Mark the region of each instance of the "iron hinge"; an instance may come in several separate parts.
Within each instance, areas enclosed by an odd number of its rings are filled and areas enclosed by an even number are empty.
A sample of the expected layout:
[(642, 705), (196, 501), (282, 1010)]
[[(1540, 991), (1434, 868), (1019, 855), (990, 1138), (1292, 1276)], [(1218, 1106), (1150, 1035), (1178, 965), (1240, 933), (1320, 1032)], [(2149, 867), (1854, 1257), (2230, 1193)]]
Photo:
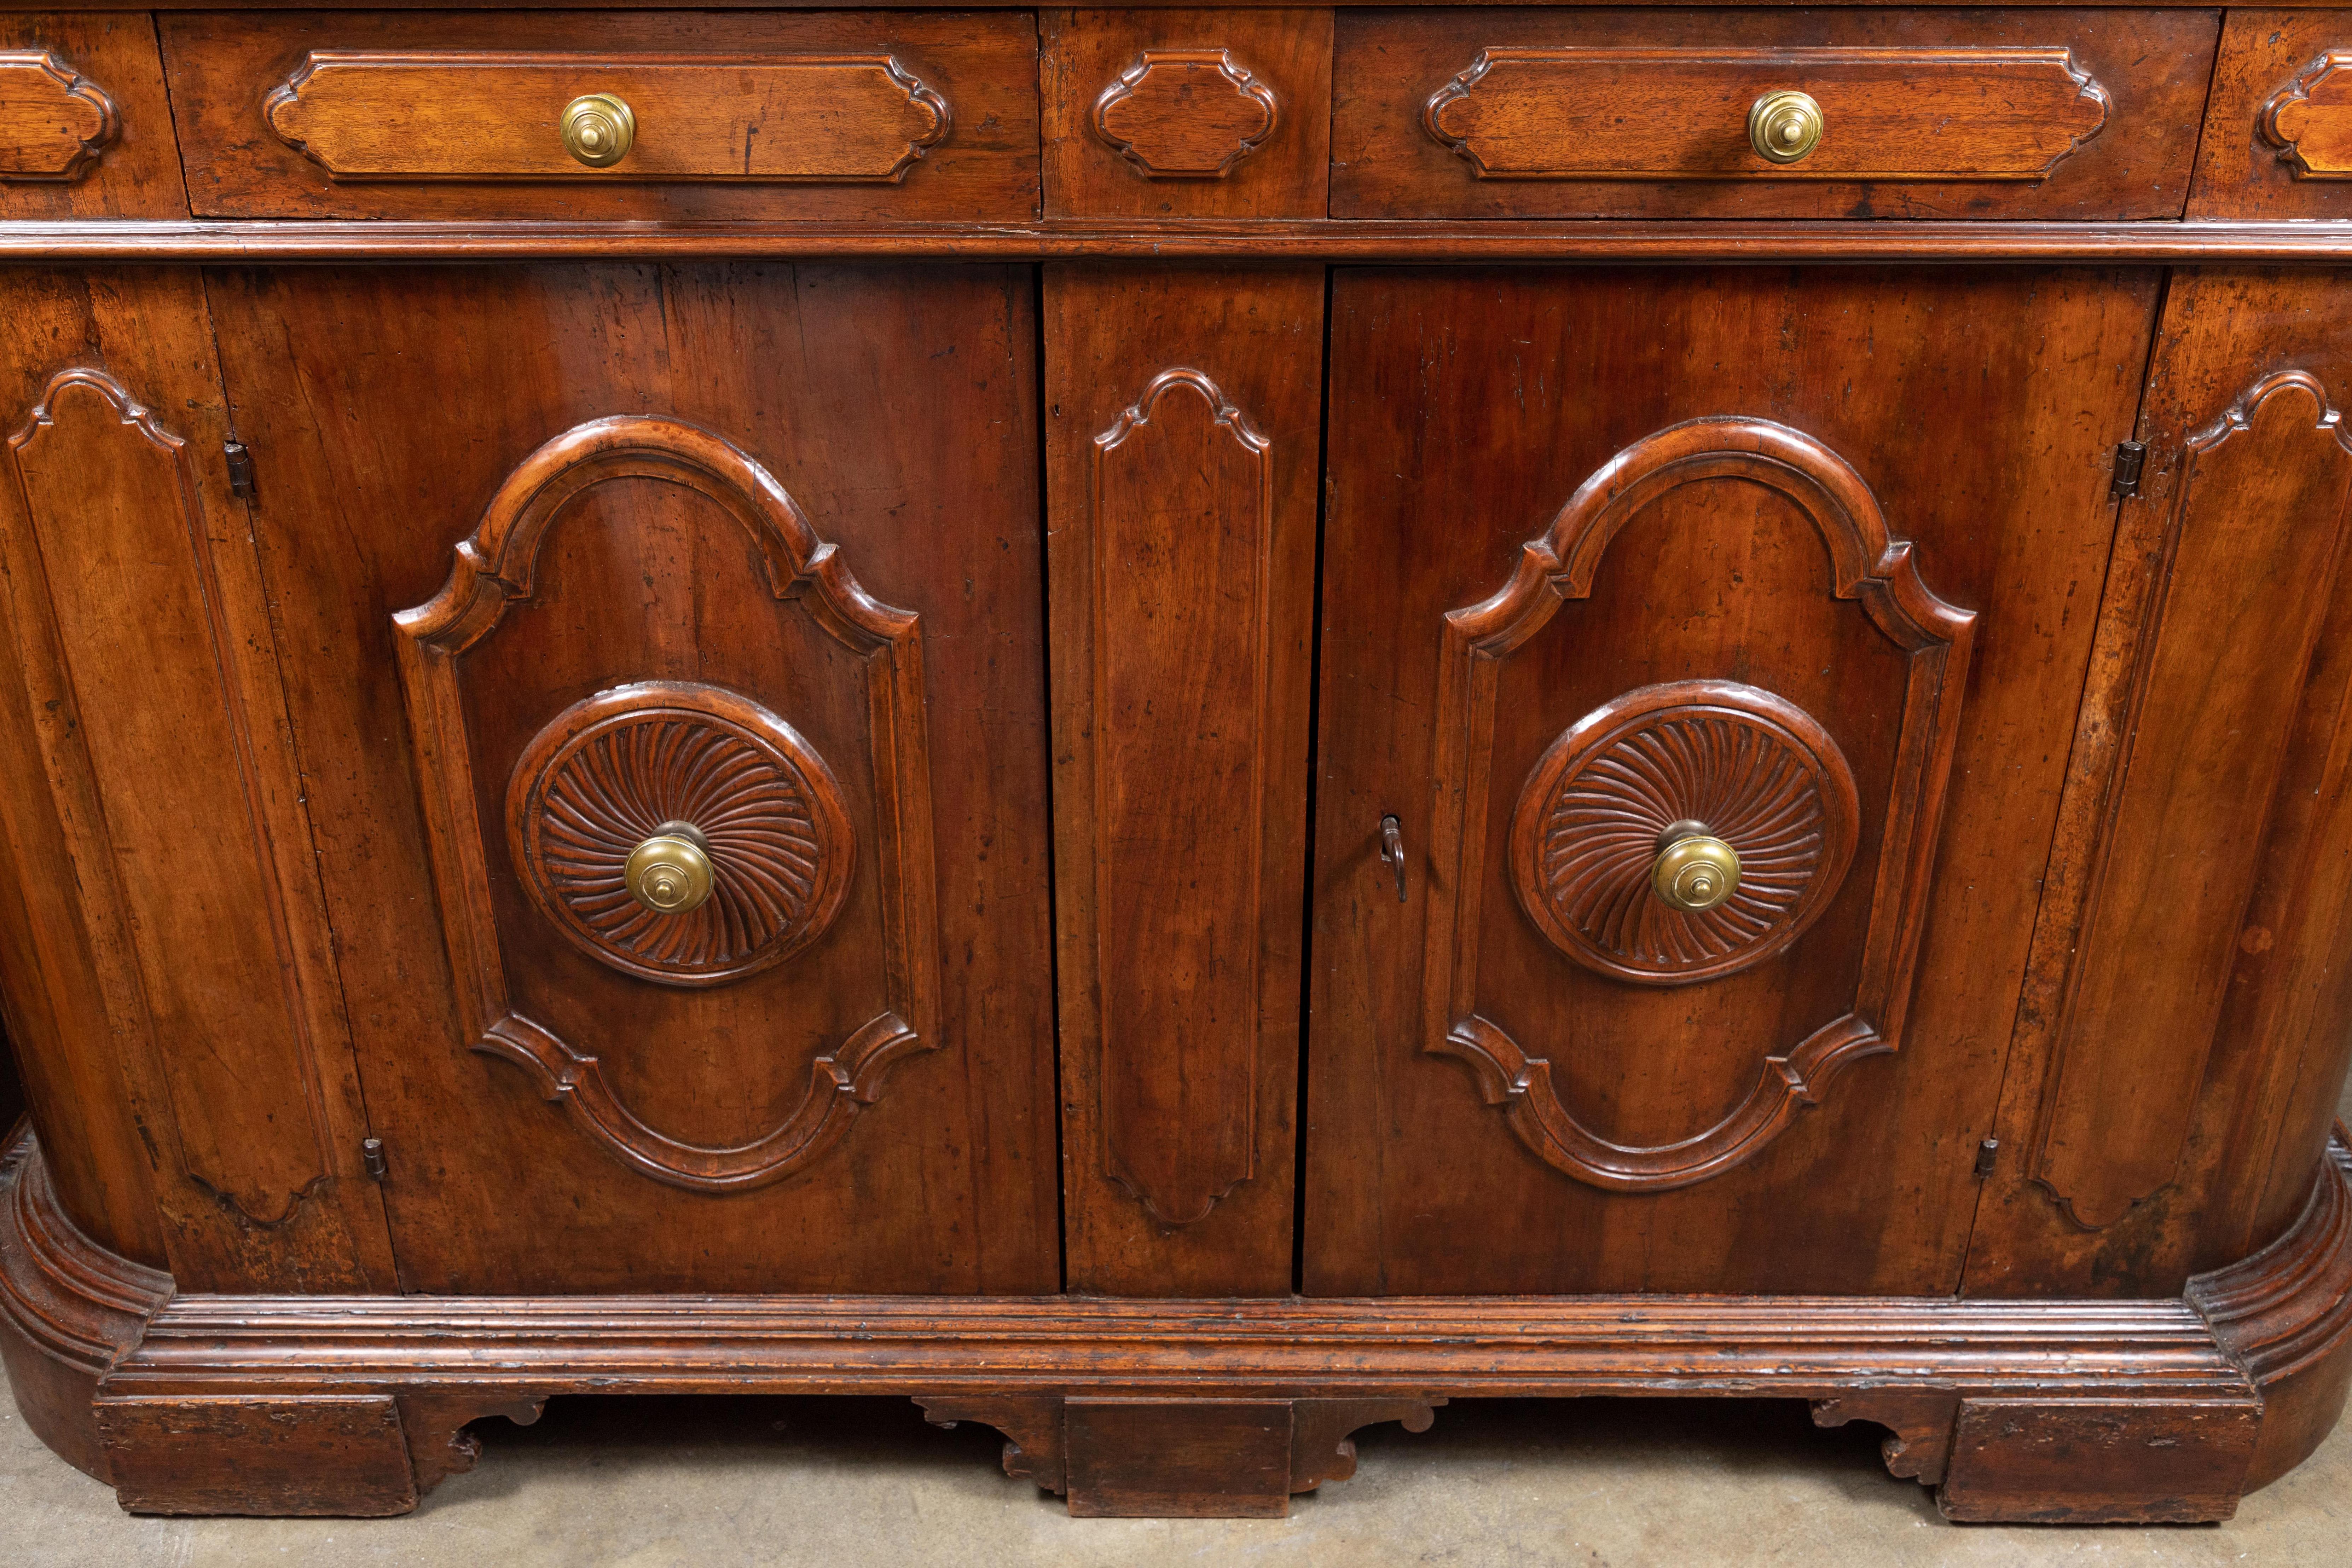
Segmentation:
[(364, 1169), (370, 1178), (378, 1182), (383, 1181), (387, 1173), (387, 1164), (382, 1139), (371, 1137), (362, 1141), (361, 1147)]
[(2146, 443), (2126, 440), (2116, 447), (2110, 495), (2117, 499), (2138, 496), (2147, 451)]
[(1977, 1152), (1974, 1166), (1974, 1174), (1979, 1178), (1990, 1177), (1994, 1172), (2000, 1147), (1999, 1139), (1988, 1138), (1981, 1142)]
[(241, 442), (231, 440), (225, 443), (224, 449), (230, 489), (236, 498), (250, 501), (255, 496), (254, 467), (249, 448)]

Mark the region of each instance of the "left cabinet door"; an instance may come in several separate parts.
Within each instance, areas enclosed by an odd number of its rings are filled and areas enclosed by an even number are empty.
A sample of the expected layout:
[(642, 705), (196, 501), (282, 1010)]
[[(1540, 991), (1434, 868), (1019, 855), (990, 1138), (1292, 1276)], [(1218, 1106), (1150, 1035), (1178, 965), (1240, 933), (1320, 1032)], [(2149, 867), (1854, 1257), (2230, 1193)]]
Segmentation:
[(841, 1290), (1020, 1293), (1057, 1289), (1034, 307), (1029, 268), (552, 266), (523, 268), (254, 270), (211, 278), (233, 417), (254, 455), (256, 526), (286, 654), (292, 715), (404, 1284), (422, 1291)]

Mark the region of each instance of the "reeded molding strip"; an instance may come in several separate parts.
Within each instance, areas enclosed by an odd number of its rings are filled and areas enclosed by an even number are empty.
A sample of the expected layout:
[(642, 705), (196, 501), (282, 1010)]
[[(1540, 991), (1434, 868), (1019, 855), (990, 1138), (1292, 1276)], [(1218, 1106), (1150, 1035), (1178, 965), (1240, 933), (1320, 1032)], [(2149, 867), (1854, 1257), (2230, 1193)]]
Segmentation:
[(61, 183), (78, 180), (119, 136), (121, 121), (111, 97), (50, 51), (31, 49), (0, 51), (0, 183)]

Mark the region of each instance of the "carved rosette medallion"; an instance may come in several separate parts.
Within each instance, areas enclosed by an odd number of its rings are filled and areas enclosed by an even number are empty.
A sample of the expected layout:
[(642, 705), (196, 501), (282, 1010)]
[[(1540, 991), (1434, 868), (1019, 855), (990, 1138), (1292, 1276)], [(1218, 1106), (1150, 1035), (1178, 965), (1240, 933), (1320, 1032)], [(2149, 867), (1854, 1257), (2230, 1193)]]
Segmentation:
[[(601, 692), (560, 713), (523, 751), (509, 789), (509, 839), (525, 887), (539, 908), (584, 952), (633, 975), (675, 985), (707, 985), (764, 971), (817, 939), (838, 913), (850, 884), (856, 846), (838, 784), (823, 760), (784, 721), (750, 699), (714, 686), (647, 682)], [(663, 913), (640, 903), (625, 883), (624, 869), (633, 849), (670, 824), (693, 826), (706, 841), (713, 875), (709, 899), (692, 910)]]
[[(1850, 863), (1857, 836), (1856, 790), (1847, 763), (1827, 732), (1800, 708), (1766, 690), (1729, 682), (1689, 681), (1643, 687), (1604, 704), (1565, 731), (1531, 770), (1511, 824), (1511, 866), (1519, 902), (1538, 929), (1568, 956), (1598, 972), (1643, 984), (1685, 984), (1747, 968), (1784, 950), (1825, 910)], [(1651, 873), (1670, 826), (1694, 822), (1738, 852), (1739, 881), (1728, 900), (1703, 911), (1680, 910), (1654, 894)]]

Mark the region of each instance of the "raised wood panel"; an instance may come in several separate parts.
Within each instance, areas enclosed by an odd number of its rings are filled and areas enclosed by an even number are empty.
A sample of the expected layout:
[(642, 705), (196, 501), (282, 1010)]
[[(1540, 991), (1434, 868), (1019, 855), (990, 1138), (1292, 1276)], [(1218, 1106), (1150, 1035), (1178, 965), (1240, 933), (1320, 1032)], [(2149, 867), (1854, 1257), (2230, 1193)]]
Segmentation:
[[(1974, 616), (1937, 599), (1859, 473), (1818, 440), (1782, 425), (1742, 417), (1700, 417), (1654, 434), (1614, 455), (1582, 483), (1543, 534), (1527, 542), (1506, 586), (1444, 616), (1435, 729), (1423, 1033), (1425, 1048), (1461, 1058), (1522, 1141), (1549, 1164), (1579, 1180), (1613, 1190), (1654, 1192), (1708, 1180), (1755, 1158), (1854, 1060), (1899, 1047), (1959, 713)], [(1657, 985), (1701, 984), (1760, 964), (1791, 948), (1837, 898), (1856, 839), (1855, 783), (1823, 721), (1773, 692), (1728, 680), (1689, 679), (1635, 688), (1569, 725), (1516, 794), (1544, 804), (1504, 819), (1496, 798), (1517, 782), (1497, 766), (1497, 713), (1508, 665), (1570, 602), (1591, 599), (1612, 540), (1627, 526), (1672, 527), (1664, 503), (1685, 487), (1727, 481), (1778, 493), (1818, 532), (1834, 598), (1853, 601), (1906, 666), (1898, 710), (1886, 716), (1902, 739), (1885, 771), (1889, 797), (1873, 811), (1874, 878), (1865, 921), (1843, 932), (1861, 959), (1809, 948), (1809, 965), (1853, 976), (1825, 1017), (1803, 1016), (1797, 999), (1765, 1026), (1803, 1032), (1760, 1037), (1750, 1084), (1714, 1124), (1651, 1144), (1601, 1132), (1578, 1112), (1574, 1074), (1553, 1074), (1595, 1048), (1578, 1036), (1520, 1038), (1501, 1020), (1532, 1012), (1525, 994), (1490, 991), (1480, 952), (1494, 902), (1486, 870), (1503, 835), (1518, 900), (1570, 958), (1614, 980)], [(1742, 889), (1713, 918), (1676, 915), (1614, 942), (1607, 930), (1567, 931), (1560, 917), (1593, 903), (1653, 905), (1647, 866), (1673, 823), (1696, 820), (1740, 850)], [(1585, 866), (1622, 834), (1640, 869), (1595, 891), (1528, 881), (1556, 859)], [(1552, 802), (1560, 774), (1591, 744), (1625, 748), (1594, 765), (1633, 790), (1591, 805)], [(1608, 994), (1579, 994), (1578, 1016), (1604, 1039), (1627, 1026)], [(1759, 746), (1781, 753), (1759, 778), (1744, 762)], [(1718, 1029), (1747, 1037), (1748, 1019), (1725, 1009)], [(1748, 595), (1771, 592), (1734, 567), (1727, 576)], [(1815, 658), (1870, 658), (1831, 642)], [(1786, 838), (1750, 826), (1781, 822), (1793, 830)], [(1639, 727), (1654, 719), (1680, 726), (1681, 734)], [(1523, 700), (1556, 683), (1519, 687)]]
[(2322, 9), (2232, 8), (2223, 26), (2188, 216), (2199, 219), (2254, 219), (2347, 216), (2352, 211), (2352, 110), (2344, 95), (2348, 80), (2339, 52), (2352, 49), (2352, 12)]
[(1047, 274), (1048, 461), (1053, 617), (1067, 1262), (1071, 1288), (1120, 1293), (1278, 1293), (1289, 1288), (1304, 761), (1304, 656), (1313, 544), (1321, 285), (1319, 272), (1055, 268)]
[[(2219, 24), (2218, 11), (1892, 7), (1713, 9), (1367, 8), (1340, 12), (1334, 52), (1331, 214), (1348, 217), (1754, 217), (2023, 218), (2178, 217), (2186, 198)], [(1799, 163), (1775, 166), (1752, 152), (1746, 118), (1761, 93), (1787, 88), (1815, 97), (1826, 121), (1817, 150)]]
[(1040, 13), (1045, 210), (1069, 216), (1320, 217), (1327, 214), (1332, 12), (1326, 10), (1050, 10)]
[[(2294, 1225), (2308, 1194), (2352, 1047), (2352, 976), (2336, 958), (2352, 938), (2352, 888), (2340, 874), (2352, 837), (2343, 781), (2352, 768), (2352, 596), (2326, 584), (2331, 475), (2346, 464), (2306, 377), (2338, 408), (2352, 383), (2352, 331), (2336, 305), (2346, 279), (2332, 272), (2210, 268), (2175, 272), (2149, 370), (2139, 435), (2149, 449), (2141, 495), (2123, 504), (2018, 1016), (1996, 1133), (2004, 1150), (1980, 1206), (1963, 1289), (1976, 1295), (2168, 1292), (2191, 1275), (2244, 1257)], [(2135, 1188), (2150, 1190), (2095, 1230), (2037, 1174), (2045, 1131), (2074, 1142), (2060, 1170), (2110, 1210)], [(2084, 942), (2091, 922), (2158, 944), (2132, 955), (2121, 982)], [(2077, 1028), (2073, 997), (2086, 982), (2105, 985), (2124, 1037)], [(2177, 837), (2155, 845), (2114, 831), (2127, 795)], [(2085, 1115), (2085, 1098), (2101, 1079), (2117, 1086), (2112, 1129)], [(2201, 756), (2238, 790), (2194, 804), (2205, 779), (2179, 757)], [(2109, 903), (2118, 872), (2150, 898), (2144, 910)], [(2189, 973), (2181, 940), (2204, 942), (2211, 975)], [(2179, 717), (2202, 711), (2231, 741)], [(2235, 706), (2219, 705), (2217, 684), (2243, 693)], [(2249, 395), (2270, 385), (2258, 415)]]
[[(1315, 855), (1305, 1288), (1315, 1294), (1715, 1289), (1948, 1291), (1958, 1280), (1980, 1185), (1973, 1163), (1993, 1119), (2093, 627), (2080, 585), (2105, 574), (2113, 524), (2106, 456), (2133, 418), (2158, 280), (2130, 271), (1555, 272), (1532, 269), (1346, 270), (1336, 279)], [(1855, 851), (1826, 910), (1779, 953), (1695, 983), (1630, 982), (1571, 958), (1527, 910), (1506, 821), (1546, 752), (1586, 716), (1647, 687), (1703, 679), (1770, 692), (1829, 734), (1855, 780)], [(1763, 1065), (1848, 1015), (1874, 1016), (1902, 1049), (1848, 1060), (1830, 1090), (1754, 1150), (1735, 1137), (1743, 1103), (1773, 1108), (1785, 1079)], [(1492, 607), (1513, 588), (1550, 620), (1519, 644), (1495, 643), (1494, 759), (1486, 781), (1439, 763), (1471, 752), (1439, 742), (1478, 671), (1454, 626), (1500, 633)], [(1946, 605), (1974, 609), (1963, 658), (1874, 625), (1902, 595), (1867, 583), (1884, 552), (1840, 518), (1873, 515), (1911, 544), (1910, 571)], [(1960, 695), (1940, 828), (1895, 818), (1934, 752), (1932, 706), (1906, 720), (1914, 676)], [(1502, 1025), (1543, 1074), (1490, 1069), (1482, 1080), (1430, 1050), (1465, 1014)], [(1550, 1163), (1536, 1144), (1641, 1183), (1722, 1156), (1717, 1173), (1689, 1187), (1616, 1192)], [(1683, 466), (1619, 460), (1664, 431), (1700, 444)], [(1458, 788), (1486, 805), (1481, 853), (1453, 849)], [(1387, 816), (1401, 822), (1406, 899), (1379, 849)], [(1475, 954), (1457, 952), (1451, 915), (1482, 900)], [(1475, 1006), (1458, 1007), (1433, 960), (1475, 980)], [(1562, 517), (1583, 545), (1538, 556)], [(1536, 1113), (1546, 1093), (1594, 1139)], [(1968, 428), (1923, 468), (1919, 440)], [(1864, 1039), (1828, 1030), (1822, 1055)], [(1864, 482), (1814, 488), (1843, 468)], [(1712, 964), (1701, 949), (1660, 966)]]
[[(2108, 123), (2112, 107), (2108, 94), (2063, 47), (1673, 49), (1603, 47), (1559, 48), (1487, 48), (1431, 95), (1423, 109), (1423, 128), (1484, 180), (1615, 179), (1892, 182), (2021, 182), (2043, 180)], [(1817, 101), (1826, 127), (1817, 146), (1799, 162), (1777, 164), (1758, 154), (1749, 142), (1748, 110), (1763, 94), (1780, 89), (1801, 90)]]
[[(315, 50), (264, 102), (264, 117), (277, 134), (338, 180), (578, 180), (609, 182), (693, 180), (833, 184), (895, 184), (950, 131), (952, 107), (890, 55), (619, 55)], [(589, 92), (618, 96), (631, 110), (635, 136), (625, 154), (609, 166), (591, 167), (567, 151), (559, 120), (563, 105)]]
[(114, 102), (100, 86), (79, 75), (50, 50), (0, 49), (0, 182), (71, 181), (81, 176), (120, 133), (120, 113)]
[[(1042, 582), (1033, 274), (1025, 268), (740, 266), (227, 271), (208, 276), (241, 436), (256, 454), (256, 531), (279, 595), (294, 725), (310, 762), (320, 866), (335, 920), (405, 1284), (428, 1292), (620, 1290), (1032, 1292), (1058, 1289)], [(820, 934), (764, 969), (699, 987), (643, 978), (582, 947), (526, 887), (512, 833), (517, 764), (557, 717), (600, 692), (653, 681), (730, 689), (788, 723), (835, 777), (855, 836), (850, 891)], [(528, 590), (510, 591), (521, 542), (508, 531), (496, 581), (461, 566), (455, 592), (501, 617), (457, 659), (476, 787), (421, 797), (393, 616), (432, 600), (503, 486), (549, 483), (522, 510), (545, 520)], [(474, 1051), (500, 1011), (513, 1011), (587, 1057), (643, 1132), (608, 1113), (599, 1137), (571, 1064), (529, 1031), (504, 1040), (555, 1072)], [(488, 921), (444, 932), (433, 843), (478, 849), (490, 896), (456, 905)], [(748, 1188), (738, 1178), (799, 1143), (796, 1107), (845, 1136), (790, 1173)], [(662, 433), (655, 450), (570, 463), (629, 431)], [(917, 733), (929, 758), (928, 819), (909, 789)], [(651, 1177), (625, 1153), (631, 1142), (699, 1184)], [(940, 1044), (901, 1058), (869, 1104), (890, 1041)], [(503, 961), (505, 1008), (485, 988), (489, 938)], [(852, 1038), (887, 1013), (915, 1027)], [(896, 830), (902, 885), (885, 884)], [(928, 899), (936, 934), (913, 922)]]
[[(557, 435), (515, 468), (455, 552), (449, 580), (433, 599), (394, 616), (461, 1020), (473, 1049), (521, 1066), (586, 1136), (634, 1172), (693, 1192), (727, 1193), (778, 1182), (825, 1154), (907, 1056), (938, 1048), (938, 918), (919, 616), (876, 601), (781, 485), (754, 458), (710, 431), (673, 418), (609, 416)], [(803, 984), (765, 993), (766, 1014), (639, 1006), (634, 1022), (655, 1044), (713, 1028), (779, 1056), (813, 1033), (820, 1043), (803, 1093), (776, 1122), (719, 1144), (666, 1132), (595, 1053), (566, 1039), (509, 980), (539, 957), (493, 889), (523, 880), (540, 914), (587, 955), (635, 980), (701, 987), (738, 983), (777, 965), (824, 934), (847, 896), (858, 857), (849, 811), (821, 755), (753, 697), (728, 684), (662, 679), (606, 688), (546, 720), (508, 767), (508, 717), (533, 664), (467, 658), (489, 641), (514, 605), (582, 613), (540, 582), (547, 537), (560, 521), (597, 518), (585, 501), (602, 486), (649, 479), (701, 496), (744, 531), (765, 591), (805, 615), (853, 656), (845, 668), (867, 718), (870, 847), (860, 910), (879, 926), (853, 956), (817, 972), (830, 1006), (812, 1008)], [(703, 836), (719, 886), (709, 909), (664, 913), (640, 910), (614, 867), (586, 869), (581, 905), (558, 902), (539, 832), (549, 818), (582, 851), (617, 856), (677, 822)], [(593, 727), (635, 721), (635, 736), (587, 763), (583, 796), (550, 800), (549, 773)], [(783, 817), (763, 845), (751, 806), (784, 795), (811, 815)], [(795, 903), (756, 930), (761, 889)], [(469, 696), (469, 682), (504, 686), (495, 699)], [(821, 1019), (864, 1020), (835, 1037)], [(617, 916), (617, 923), (586, 923), (587, 911)]]
[[(101, 1006), (110, 1044), (160, 1179), (173, 1267), (184, 1280), (225, 1287), (348, 1288), (389, 1279), (380, 1201), (357, 1167), (362, 1124), (341, 991), (319, 895), (297, 762), (287, 743), (279, 671), (241, 506), (227, 494), (220, 464), (109, 371), (80, 364), (53, 374), (10, 439), (7, 539), (13, 660), (28, 705), (58, 845), (74, 875), (79, 931), (37, 931), (56, 964), (16, 980), (16, 1019), (43, 1035), (90, 1003)], [(194, 376), (178, 363), (165, 373), (194, 430), (218, 431), (206, 342)], [(83, 1001), (39, 998), (42, 985), (91, 988)], [(49, 1047), (67, 1055), (98, 1044), (67, 1038)]]
[[(1026, 14), (978, 12), (373, 13), (180, 14), (160, 22), (194, 212), (225, 216), (635, 218), (1026, 219), (1038, 214), (1036, 32)], [(610, 168), (588, 169), (565, 153), (557, 119), (575, 95), (615, 92), (635, 115), (635, 147)]]
[(2261, 866), (2259, 852), (2295, 726), (2305, 675), (2334, 589), (2344, 510), (2352, 497), (2352, 456), (2323, 386), (2303, 372), (2268, 375), (2188, 437), (2176, 504), (2110, 807), (2050, 1066), (2032, 1170), (2081, 1226), (2103, 1227), (2175, 1179), (2238, 944), (2261, 939), (2242, 927)]
[(188, 213), (153, 19), (145, 13), (0, 14), (0, 220), (186, 216)]

